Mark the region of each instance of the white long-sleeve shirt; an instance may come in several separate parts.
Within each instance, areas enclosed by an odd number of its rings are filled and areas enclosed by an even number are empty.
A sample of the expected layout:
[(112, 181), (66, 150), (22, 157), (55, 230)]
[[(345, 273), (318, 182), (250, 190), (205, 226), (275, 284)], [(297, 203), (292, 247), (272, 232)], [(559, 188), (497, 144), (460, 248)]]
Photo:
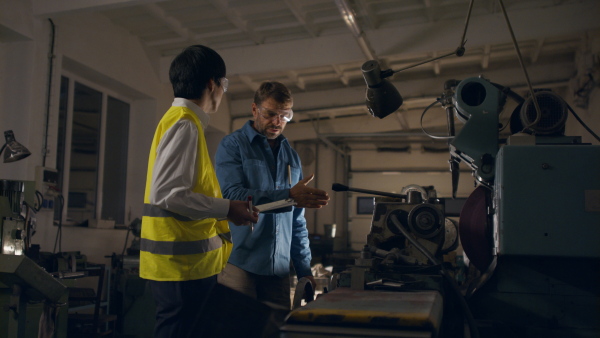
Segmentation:
[[(157, 148), (149, 199), (151, 204), (187, 217), (193, 219), (199, 219), (212, 218), (223, 219), (227, 216), (230, 203), (228, 199), (216, 198), (193, 192), (191, 189), (196, 181), (198, 171), (197, 162), (197, 146), (199, 131), (193, 122), (186, 120), (180, 120), (165, 132)], [(201, 108), (191, 101), (183, 98), (175, 98), (172, 105), (190, 108), (198, 116), (204, 129), (208, 126), (210, 118)]]

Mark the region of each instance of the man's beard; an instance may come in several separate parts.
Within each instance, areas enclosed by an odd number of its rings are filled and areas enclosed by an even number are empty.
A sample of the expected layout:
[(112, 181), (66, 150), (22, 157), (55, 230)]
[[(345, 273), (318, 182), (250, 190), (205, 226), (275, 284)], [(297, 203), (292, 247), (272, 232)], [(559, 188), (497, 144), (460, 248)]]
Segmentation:
[[(267, 137), (269, 139), (274, 139), (278, 137), (281, 133), (283, 128), (281, 126), (277, 126), (270, 124), (261, 125), (263, 124), (259, 125), (259, 132), (263, 135)], [(271, 129), (276, 129), (280, 132), (276, 133), (273, 133), (269, 131)]]

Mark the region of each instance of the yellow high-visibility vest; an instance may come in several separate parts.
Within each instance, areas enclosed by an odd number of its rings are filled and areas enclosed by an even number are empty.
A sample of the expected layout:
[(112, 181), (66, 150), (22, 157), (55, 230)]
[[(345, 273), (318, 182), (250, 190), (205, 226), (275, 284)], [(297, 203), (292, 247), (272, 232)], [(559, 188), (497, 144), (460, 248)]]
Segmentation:
[(172, 212), (150, 205), (149, 200), (153, 170), (156, 157), (156, 150), (165, 132), (179, 120), (184, 119), (192, 121), (198, 128), (198, 136), (197, 167), (199, 171), (192, 191), (212, 197), (222, 198), (220, 187), (208, 152), (202, 126), (200, 121), (193, 111), (188, 108), (172, 106), (160, 121), (155, 133), (150, 152), (144, 201), (144, 213), (142, 219), (142, 225), (140, 249), (140, 277), (147, 279), (159, 281), (182, 281), (206, 278), (218, 274), (224, 267), (229, 257), (232, 247), (229, 227), (227, 221), (218, 221), (214, 218), (199, 220), (193, 220)]

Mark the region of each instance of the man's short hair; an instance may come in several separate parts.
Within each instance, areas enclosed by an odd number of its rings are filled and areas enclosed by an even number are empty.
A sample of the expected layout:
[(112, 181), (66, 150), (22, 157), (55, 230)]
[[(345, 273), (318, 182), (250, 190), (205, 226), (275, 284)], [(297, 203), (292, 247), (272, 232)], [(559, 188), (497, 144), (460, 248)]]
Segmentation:
[(226, 76), (226, 67), (224, 61), (218, 53), (211, 48), (201, 45), (193, 45), (186, 48), (178, 55), (174, 59), (171, 64), (169, 72), (169, 77), (173, 88), (174, 96), (189, 99), (199, 99), (204, 91), (210, 79), (220, 86), (220, 79)]
[(270, 98), (274, 99), (278, 103), (285, 103), (293, 101), (291, 93), (289, 89), (283, 84), (279, 82), (273, 81), (267, 81), (263, 82), (255, 93), (254, 102), (256, 105), (260, 105), (264, 101)]

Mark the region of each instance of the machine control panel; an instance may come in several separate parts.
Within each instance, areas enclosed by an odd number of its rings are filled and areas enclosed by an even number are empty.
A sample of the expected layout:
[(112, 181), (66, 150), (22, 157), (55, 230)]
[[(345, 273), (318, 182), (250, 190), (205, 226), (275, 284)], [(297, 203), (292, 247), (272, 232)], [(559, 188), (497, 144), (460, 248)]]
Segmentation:
[(40, 210), (53, 210), (54, 206), (55, 198), (59, 195), (58, 180), (59, 175), (57, 170), (50, 168), (38, 166), (36, 169), (36, 190), (40, 192), (42, 196)]

